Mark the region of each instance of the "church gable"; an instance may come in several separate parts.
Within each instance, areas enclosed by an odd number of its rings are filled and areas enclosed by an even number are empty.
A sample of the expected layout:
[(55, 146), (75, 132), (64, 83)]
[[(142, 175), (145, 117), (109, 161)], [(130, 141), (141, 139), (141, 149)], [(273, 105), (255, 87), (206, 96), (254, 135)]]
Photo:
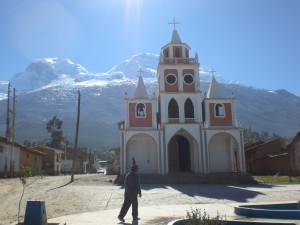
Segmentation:
[(129, 126), (132, 127), (152, 127), (152, 105), (151, 103), (147, 103), (136, 102), (132, 103), (129, 103)]
[(232, 126), (232, 116), (231, 103), (209, 103), (209, 107), (210, 121), (211, 126)]

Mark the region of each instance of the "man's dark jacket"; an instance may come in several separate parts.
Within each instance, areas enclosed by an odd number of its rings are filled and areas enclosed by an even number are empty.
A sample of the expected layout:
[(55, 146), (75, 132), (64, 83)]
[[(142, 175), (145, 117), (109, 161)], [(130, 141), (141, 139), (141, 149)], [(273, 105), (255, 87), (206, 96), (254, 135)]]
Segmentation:
[(137, 173), (133, 171), (132, 171), (126, 175), (125, 182), (125, 193), (127, 192), (129, 194), (137, 194), (141, 195), (141, 190), (139, 178)]

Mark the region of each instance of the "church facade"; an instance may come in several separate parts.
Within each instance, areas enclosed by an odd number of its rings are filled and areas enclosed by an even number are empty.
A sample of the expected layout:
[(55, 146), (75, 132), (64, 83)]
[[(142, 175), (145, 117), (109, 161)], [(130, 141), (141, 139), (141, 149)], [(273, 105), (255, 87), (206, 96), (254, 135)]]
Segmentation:
[(223, 97), (214, 75), (207, 93), (203, 93), (200, 89), (199, 66), (197, 52), (193, 58), (190, 57), (190, 48), (187, 44), (182, 42), (177, 31), (174, 26), (171, 42), (162, 47), (157, 70), (158, 88), (158, 94), (149, 97), (141, 75), (133, 97), (125, 95), (124, 101), (125, 107), (125, 116), (124, 121), (118, 123), (120, 134), (120, 174), (125, 174), (130, 170), (133, 157), (140, 168), (139, 173), (144, 174), (165, 174), (185, 172), (198, 173), (229, 172), (246, 172), (244, 152), (243, 130), (237, 120), (236, 107), (236, 99), (233, 95), (229, 98)]

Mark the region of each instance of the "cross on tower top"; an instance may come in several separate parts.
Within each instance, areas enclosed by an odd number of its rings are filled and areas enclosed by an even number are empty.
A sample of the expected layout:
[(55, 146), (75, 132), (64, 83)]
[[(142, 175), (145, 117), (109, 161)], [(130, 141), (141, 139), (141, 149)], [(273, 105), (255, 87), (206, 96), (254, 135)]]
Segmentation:
[(209, 72), (214, 76), (217, 71), (216, 71), (212, 68)]
[(138, 76), (141, 76), (143, 71), (142, 70), (141, 66), (140, 66), (137, 72), (139, 73)]
[(180, 24), (180, 23), (175, 21), (175, 18), (173, 18), (173, 22), (169, 22), (168, 24), (173, 24), (174, 27), (174, 31), (176, 28), (176, 24)]

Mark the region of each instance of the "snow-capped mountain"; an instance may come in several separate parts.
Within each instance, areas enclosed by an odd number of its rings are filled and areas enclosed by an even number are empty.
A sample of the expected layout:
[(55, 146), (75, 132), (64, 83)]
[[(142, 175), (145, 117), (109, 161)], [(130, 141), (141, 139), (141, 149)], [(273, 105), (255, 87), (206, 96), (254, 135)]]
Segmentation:
[[(154, 54), (146, 53), (142, 53), (133, 56), (105, 73), (91, 73), (79, 64), (74, 63), (68, 59), (48, 58), (34, 60), (26, 69), (24, 72), (17, 73), (9, 82), (17, 89), (19, 94), (57, 86), (64, 86), (68, 88), (72, 87), (95, 86), (105, 86), (109, 84), (115, 84), (136, 82), (138, 75), (141, 73), (146, 83), (150, 82), (151, 83), (156, 82), (156, 72), (159, 56)], [(204, 67), (199, 69), (201, 81), (209, 82), (211, 79), (210, 69)], [(217, 80), (222, 83), (228, 83), (225, 79), (218, 75), (216, 75)]]
[[(46, 133), (46, 124), (54, 115), (63, 120), (63, 130), (66, 135), (70, 135), (71, 141), (75, 130), (77, 103), (77, 90), (81, 89), (81, 118), (79, 144), (89, 147), (106, 148), (118, 146), (119, 139), (116, 123), (124, 118), (124, 109), (123, 98), (126, 91), (129, 97), (133, 95), (140, 71), (149, 94), (157, 90), (157, 83), (156, 72), (159, 56), (148, 53), (135, 55), (104, 73), (91, 73), (82, 66), (74, 63), (67, 59), (48, 58), (34, 60), (24, 71), (17, 74), (9, 81), (17, 91), (16, 140), (22, 143), (25, 139), (35, 141), (45, 139), (49, 139), (50, 135)], [(299, 114), (300, 110), (300, 98), (284, 90), (270, 91), (255, 88), (242, 85), (237, 82), (227, 81), (223, 77), (216, 75), (217, 80), (225, 97), (230, 97), (233, 92), (237, 98), (237, 113), (243, 127), (258, 131), (263, 130), (289, 137), (293, 136), (298, 129), (297, 124), (300, 124)], [(7, 82), (0, 82), (0, 118), (6, 118), (7, 92)], [(200, 87), (201, 91), (207, 91), (211, 79), (210, 68), (202, 67), (200, 71)], [(5, 136), (5, 119), (1, 119), (0, 124), (0, 136)]]
[(139, 73), (139, 68), (141, 68), (141, 72), (144, 78), (155, 78), (156, 80), (156, 71), (158, 63), (159, 55), (157, 55), (149, 53), (144, 53), (136, 55), (135, 55), (131, 57), (132, 58), (126, 60), (122, 63), (114, 67), (110, 70), (107, 73), (111, 75), (118, 74), (123, 74), (125, 78), (132, 79), (137, 79), (137, 77)]
[[(110, 83), (128, 82), (131, 79), (135, 80), (137, 76), (138, 72), (137, 68), (141, 68), (142, 73), (145, 78), (156, 78), (156, 68), (158, 60), (158, 55), (148, 54), (142, 54), (136, 55), (120, 64), (116, 66), (106, 73), (92, 73), (88, 71), (80, 65), (72, 62), (68, 59), (48, 58), (34, 60), (26, 69), (24, 72), (17, 73), (9, 82), (18, 90), (18, 93), (24, 93), (57, 86), (73, 87), (78, 86), (89, 86), (93, 85), (98, 86), (104, 86)], [(1, 93), (5, 92), (0, 89)]]
[(28, 66), (24, 72), (18, 73), (9, 81), (20, 93), (32, 91), (44, 86), (55, 80), (59, 80), (66, 75), (76, 76), (88, 72), (84, 68), (71, 62), (70, 60), (66, 59), (48, 58), (43, 59), (39, 59), (35, 60)]

